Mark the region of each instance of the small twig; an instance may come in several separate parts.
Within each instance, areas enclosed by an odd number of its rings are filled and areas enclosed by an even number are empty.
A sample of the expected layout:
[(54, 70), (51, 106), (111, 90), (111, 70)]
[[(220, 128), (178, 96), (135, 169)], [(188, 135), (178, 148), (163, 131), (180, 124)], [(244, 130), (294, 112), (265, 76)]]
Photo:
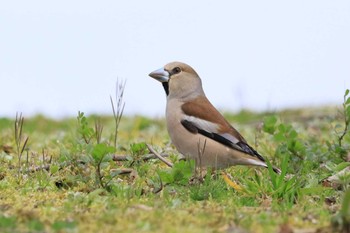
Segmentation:
[(119, 169), (118, 168), (119, 172), (120, 175), (125, 174), (129, 174), (135, 171), (134, 169), (126, 168), (122, 168), (124, 169)]
[(42, 159), (44, 165), (45, 163), (45, 159), (46, 161), (45, 156), (45, 151), (43, 147), (42, 150)]
[(103, 177), (104, 177), (102, 173), (101, 166), (103, 160), (103, 156), (98, 162), (96, 168), (96, 170), (97, 180), (100, 186), (100, 187), (104, 188), (106, 187), (104, 183), (103, 182)]
[(29, 168), (29, 150), (27, 150), (26, 153), (26, 168)]
[(23, 172), (28, 173), (32, 173), (43, 170), (49, 171), (50, 169), (50, 164), (45, 165), (37, 166), (33, 167), (24, 169), (20, 169), (20, 172), (23, 173)]
[[(113, 157), (113, 161), (125, 161), (129, 160), (130, 155), (114, 155)], [(158, 157), (153, 154), (145, 154), (147, 155), (143, 155), (141, 159), (144, 161), (147, 161), (153, 159), (157, 159)], [(161, 153), (160, 155), (163, 157), (169, 157), (169, 154)]]
[(130, 168), (122, 168), (118, 169), (111, 169), (110, 172), (117, 172), (118, 176), (119, 175), (129, 174), (135, 171), (134, 169)]
[(157, 152), (148, 144), (146, 144), (146, 145), (150, 152), (154, 154), (154, 155), (168, 166), (171, 167), (173, 167), (173, 164), (165, 159)]
[(346, 118), (348, 118), (346, 114), (345, 113), (344, 120), (345, 126), (343, 131), (341, 135), (340, 135), (338, 139), (338, 143), (341, 148), (342, 145), (342, 141), (344, 137), (348, 132), (349, 120)]

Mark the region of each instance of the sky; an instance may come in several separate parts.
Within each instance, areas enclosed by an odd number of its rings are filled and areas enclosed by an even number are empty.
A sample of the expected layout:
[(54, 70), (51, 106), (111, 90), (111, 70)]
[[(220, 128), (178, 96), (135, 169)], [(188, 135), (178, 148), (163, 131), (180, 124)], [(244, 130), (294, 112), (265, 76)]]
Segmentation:
[(110, 96), (115, 97), (116, 81), (125, 80), (125, 115), (139, 114), (157, 117), (163, 116), (166, 102), (164, 90), (158, 82), (149, 77), (149, 73), (173, 61), (185, 62), (194, 68), (201, 77), (206, 95), (218, 109), (228, 111), (238, 111), (243, 108), (257, 111), (276, 110), (285, 108), (341, 104), (345, 89), (350, 88), (350, 1), (309, 0), (283, 1), (232, 1), (186, 0), (174, 1), (111, 1), (66, 1), (14, 1), (0, 1), (0, 117), (14, 117), (18, 111), (27, 116), (42, 114), (55, 118), (74, 116), (80, 111), (90, 114), (112, 114)]

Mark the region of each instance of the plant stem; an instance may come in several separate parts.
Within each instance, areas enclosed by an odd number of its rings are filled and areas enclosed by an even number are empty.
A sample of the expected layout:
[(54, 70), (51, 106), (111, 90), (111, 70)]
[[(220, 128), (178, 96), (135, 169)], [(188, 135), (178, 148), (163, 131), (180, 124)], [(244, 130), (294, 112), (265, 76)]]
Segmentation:
[(111, 104), (112, 106), (113, 114), (115, 122), (114, 142), (114, 147), (118, 146), (117, 145), (117, 141), (119, 124), (121, 120), (123, 113), (125, 105), (125, 101), (124, 103), (123, 98), (126, 82), (126, 81), (120, 84), (119, 81), (120, 80), (117, 80), (116, 89), (116, 101), (117, 105), (115, 110), (115, 108), (113, 100), (111, 96), (110, 97)]

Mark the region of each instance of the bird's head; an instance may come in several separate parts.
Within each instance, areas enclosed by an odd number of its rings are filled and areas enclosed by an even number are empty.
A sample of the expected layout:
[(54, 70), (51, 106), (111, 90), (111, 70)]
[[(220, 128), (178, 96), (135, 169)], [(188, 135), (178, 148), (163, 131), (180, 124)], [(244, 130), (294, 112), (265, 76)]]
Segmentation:
[(184, 63), (178, 62), (171, 62), (164, 66), (164, 67), (154, 71), (149, 74), (149, 76), (161, 82), (168, 97), (174, 97), (182, 99), (189, 98), (193, 98), (199, 95), (204, 94), (203, 92), (201, 80), (195, 70), (190, 66)]

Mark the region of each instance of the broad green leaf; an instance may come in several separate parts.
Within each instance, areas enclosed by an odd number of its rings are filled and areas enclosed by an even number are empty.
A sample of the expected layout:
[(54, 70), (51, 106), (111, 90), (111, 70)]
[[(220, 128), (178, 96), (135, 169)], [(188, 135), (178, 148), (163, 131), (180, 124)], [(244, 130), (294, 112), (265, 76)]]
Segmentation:
[(302, 153), (305, 151), (305, 146), (302, 142), (298, 140), (298, 141), (295, 142), (294, 147), (295, 151)]
[(297, 137), (298, 133), (293, 129), (290, 133), (289, 135), (289, 139), (295, 139)]
[(147, 148), (146, 143), (144, 142), (140, 142), (142, 143), (134, 143), (130, 145), (130, 147), (132, 154), (137, 155), (143, 154), (144, 152)]
[(8, 217), (0, 215), (0, 229), (5, 229), (14, 228), (16, 225), (17, 220), (16, 217)]
[(287, 131), (287, 126), (285, 124), (281, 124), (278, 126), (278, 130), (282, 133), (288, 132)]
[(348, 120), (350, 117), (350, 105), (349, 106), (348, 105), (346, 109), (346, 113)]
[(287, 140), (286, 139), (285, 135), (283, 133), (279, 132), (280, 133), (275, 134), (273, 137), (275, 141), (280, 142)]
[(340, 212), (345, 221), (347, 221), (347, 224), (350, 224), (350, 190), (346, 190), (348, 191), (345, 193), (342, 205)]
[(57, 165), (51, 165), (50, 168), (50, 172), (51, 174), (55, 174), (59, 169), (59, 166)]
[(44, 232), (44, 224), (39, 221), (40, 220), (34, 219), (30, 221), (27, 224), (28, 228), (32, 230), (32, 231), (29, 232)]
[(110, 153), (114, 153), (115, 152), (115, 148), (113, 146), (109, 146), (103, 143), (101, 143), (96, 145), (95, 145), (92, 152), (92, 156), (96, 162), (101, 162), (104, 157), (105, 156)]
[(52, 229), (54, 229), (56, 231), (60, 231), (60, 232), (64, 230), (71, 229), (75, 228), (77, 224), (75, 222), (67, 221), (57, 221), (52, 224)]
[(348, 97), (345, 103), (347, 105), (349, 105), (350, 103), (350, 97)]
[(334, 170), (338, 172), (344, 169), (349, 166), (350, 166), (350, 162), (341, 162), (340, 164), (336, 165), (335, 169)]
[(277, 120), (276, 116), (269, 116), (264, 119), (263, 129), (265, 133), (266, 132), (270, 134), (273, 134), (275, 131), (275, 127)]
[(278, 176), (273, 170), (273, 168), (269, 160), (267, 159), (266, 158), (266, 163), (268, 167), (269, 174), (272, 185), (274, 190), (277, 189), (277, 176)]

